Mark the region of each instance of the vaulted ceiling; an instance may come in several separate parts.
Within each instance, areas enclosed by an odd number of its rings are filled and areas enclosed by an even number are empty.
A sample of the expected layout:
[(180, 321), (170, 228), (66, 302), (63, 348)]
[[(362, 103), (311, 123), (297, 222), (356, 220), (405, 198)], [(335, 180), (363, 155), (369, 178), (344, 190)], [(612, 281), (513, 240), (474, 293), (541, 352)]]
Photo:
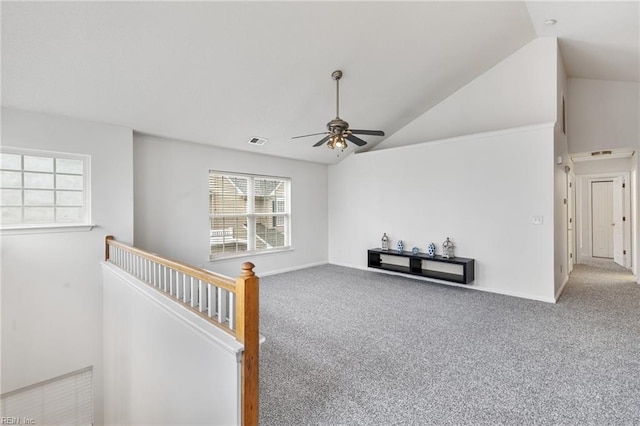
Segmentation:
[[(539, 35), (557, 37), (570, 77), (639, 81), (638, 2), (389, 2), (2, 2), (2, 105), (125, 126), (139, 132), (228, 148), (331, 164), (350, 153), (311, 147), (318, 138), (290, 139), (294, 135), (322, 132), (326, 123), (335, 116), (335, 85), (330, 73), (342, 69), (340, 116), (357, 129), (381, 129), (390, 135)], [(270, 140), (260, 147), (246, 143), (253, 135)], [(362, 136), (373, 146), (383, 138)], [(543, 21), (556, 18), (557, 24), (549, 26)]]

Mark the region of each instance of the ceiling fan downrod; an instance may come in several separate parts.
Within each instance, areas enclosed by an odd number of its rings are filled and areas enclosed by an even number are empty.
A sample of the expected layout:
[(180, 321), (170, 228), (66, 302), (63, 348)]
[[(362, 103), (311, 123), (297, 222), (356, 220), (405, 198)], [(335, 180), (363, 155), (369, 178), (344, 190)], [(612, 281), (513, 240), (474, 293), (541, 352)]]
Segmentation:
[(339, 118), (339, 81), (342, 77), (343, 74), (341, 70), (337, 70), (332, 73), (332, 77), (336, 82), (336, 118)]

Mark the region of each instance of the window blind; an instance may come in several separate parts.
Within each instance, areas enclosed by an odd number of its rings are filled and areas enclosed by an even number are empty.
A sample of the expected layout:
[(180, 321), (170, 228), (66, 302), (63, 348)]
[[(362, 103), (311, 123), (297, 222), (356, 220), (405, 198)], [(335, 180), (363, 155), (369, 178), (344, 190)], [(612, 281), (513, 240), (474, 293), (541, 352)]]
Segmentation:
[(83, 369), (20, 389), (0, 395), (0, 409), (4, 424), (41, 425), (93, 425), (93, 367)]
[(215, 171), (209, 172), (210, 229), (210, 259), (245, 252), (257, 252), (290, 246), (290, 182), (289, 178), (233, 174)]

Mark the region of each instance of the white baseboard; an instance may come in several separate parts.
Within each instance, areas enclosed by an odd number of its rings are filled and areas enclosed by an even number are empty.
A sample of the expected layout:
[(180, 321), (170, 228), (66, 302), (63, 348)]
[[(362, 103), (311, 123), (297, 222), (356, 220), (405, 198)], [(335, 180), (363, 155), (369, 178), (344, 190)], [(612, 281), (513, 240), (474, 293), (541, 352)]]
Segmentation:
[(319, 262), (302, 265), (298, 265), (293, 267), (285, 268), (266, 272), (258, 273), (256, 274), (260, 277), (263, 277), (288, 272), (319, 266), (324, 265), (328, 263), (327, 261), (322, 261), (324, 262)]
[(344, 264), (332, 262), (327, 262), (331, 264), (357, 269), (397, 276), (429, 282), (433, 282), (450, 286), (458, 287), (467, 289), (487, 292), (509, 296), (555, 304), (557, 300), (556, 298), (543, 297), (524, 293), (507, 291), (486, 287), (479, 287), (472, 284), (460, 284), (442, 280), (405, 274), (397, 272), (371, 268), (364, 266), (358, 265)]
[(565, 287), (568, 282), (569, 278), (569, 276), (566, 276), (564, 282), (556, 293), (555, 296), (555, 301), (556, 303), (559, 299)]

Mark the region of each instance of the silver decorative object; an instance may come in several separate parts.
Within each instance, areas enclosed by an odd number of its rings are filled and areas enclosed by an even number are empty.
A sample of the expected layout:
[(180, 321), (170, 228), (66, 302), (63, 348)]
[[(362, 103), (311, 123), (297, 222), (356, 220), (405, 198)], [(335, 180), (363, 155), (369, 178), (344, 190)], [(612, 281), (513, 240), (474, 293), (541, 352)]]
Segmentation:
[(382, 250), (387, 251), (389, 247), (388, 246), (389, 240), (386, 234), (387, 233), (384, 233), (381, 240), (381, 248)]
[(454, 254), (454, 247), (455, 247), (453, 243), (448, 236), (446, 240), (442, 245), (443, 251), (442, 257), (447, 258), (451, 258), (455, 257)]
[(412, 249), (412, 253), (415, 255), (417, 255), (419, 252), (419, 248), (417, 247), (413, 247)]

